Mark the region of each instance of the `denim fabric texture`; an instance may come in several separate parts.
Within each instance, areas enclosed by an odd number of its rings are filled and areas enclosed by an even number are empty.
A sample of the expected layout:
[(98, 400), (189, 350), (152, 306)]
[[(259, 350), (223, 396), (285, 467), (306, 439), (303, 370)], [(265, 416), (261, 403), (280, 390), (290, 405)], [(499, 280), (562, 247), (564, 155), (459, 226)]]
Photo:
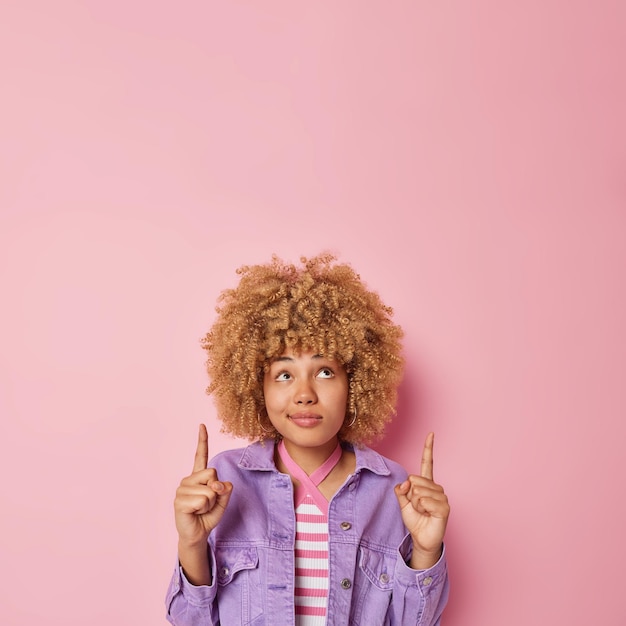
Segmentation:
[[(296, 529), (292, 483), (289, 476), (278, 471), (274, 462), (274, 443), (270, 441), (218, 454), (208, 465), (217, 469), (220, 480), (233, 482), (233, 492), (224, 517), (208, 539), (213, 578), (211, 586), (194, 586), (187, 581), (180, 567), (176, 567), (166, 595), (167, 619), (176, 626), (207, 626), (214, 625), (295, 626), (294, 605), (294, 549)], [(359, 625), (364, 626), (437, 626), (448, 597), (448, 581), (445, 554), (431, 569), (416, 571), (405, 564), (410, 558), (411, 540), (402, 522), (394, 489), (408, 475), (401, 466), (366, 447), (355, 447), (356, 468), (329, 502), (329, 585), (327, 626)]]

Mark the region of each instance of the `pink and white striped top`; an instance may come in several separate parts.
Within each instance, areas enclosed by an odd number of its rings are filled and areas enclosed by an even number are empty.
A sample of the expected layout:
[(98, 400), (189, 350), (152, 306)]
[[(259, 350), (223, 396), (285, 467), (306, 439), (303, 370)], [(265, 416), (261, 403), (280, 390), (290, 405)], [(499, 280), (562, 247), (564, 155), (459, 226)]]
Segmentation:
[(328, 502), (317, 487), (332, 470), (341, 458), (342, 450), (339, 445), (325, 462), (309, 476), (289, 456), (282, 440), (278, 447), (279, 455), (290, 473), (299, 483), (295, 491), (296, 537), (295, 546), (295, 586), (294, 597), (296, 621), (297, 626), (324, 626), (326, 622), (329, 571), (328, 552)]
[(327, 599), (328, 593), (328, 518), (317, 506), (311, 496), (307, 495), (303, 502), (296, 509), (295, 576), (295, 602), (296, 624), (300, 626), (324, 626), (326, 622)]

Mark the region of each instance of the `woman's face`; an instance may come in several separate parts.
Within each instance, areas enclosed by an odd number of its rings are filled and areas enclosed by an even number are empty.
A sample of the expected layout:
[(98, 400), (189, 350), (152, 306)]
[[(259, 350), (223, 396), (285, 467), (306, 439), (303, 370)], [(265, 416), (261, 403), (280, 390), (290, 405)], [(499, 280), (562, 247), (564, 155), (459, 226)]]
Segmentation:
[(311, 352), (295, 353), (289, 349), (273, 361), (264, 376), (263, 387), (266, 408), (270, 421), (283, 438), (291, 455), (299, 448), (322, 448), (327, 449), (337, 444), (337, 435), (343, 424), (346, 416), (348, 396), (348, 379), (344, 367), (334, 359), (330, 359)]

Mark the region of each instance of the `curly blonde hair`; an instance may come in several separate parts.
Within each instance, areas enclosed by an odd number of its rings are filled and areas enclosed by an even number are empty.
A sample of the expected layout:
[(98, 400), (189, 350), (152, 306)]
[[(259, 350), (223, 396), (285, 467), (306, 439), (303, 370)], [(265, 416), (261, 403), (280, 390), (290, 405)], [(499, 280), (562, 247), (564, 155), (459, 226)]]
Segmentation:
[(301, 258), (302, 267), (285, 263), (275, 255), (269, 264), (240, 267), (237, 271), (241, 278), (237, 288), (224, 290), (218, 300), (218, 318), (201, 342), (208, 355), (207, 368), (210, 380), (206, 393), (213, 394), (224, 431), (249, 440), (279, 437), (266, 414), (263, 393), (263, 377), (271, 362), (289, 348), (297, 353), (309, 351), (337, 360), (346, 369), (349, 385), (346, 418), (338, 438), (358, 445), (366, 443), (380, 436), (394, 411), (398, 386), (402, 378), (401, 328), (391, 321), (392, 309), (384, 305), (379, 296), (365, 287), (358, 274), (348, 264), (338, 264), (332, 254), (322, 254), (310, 259)]

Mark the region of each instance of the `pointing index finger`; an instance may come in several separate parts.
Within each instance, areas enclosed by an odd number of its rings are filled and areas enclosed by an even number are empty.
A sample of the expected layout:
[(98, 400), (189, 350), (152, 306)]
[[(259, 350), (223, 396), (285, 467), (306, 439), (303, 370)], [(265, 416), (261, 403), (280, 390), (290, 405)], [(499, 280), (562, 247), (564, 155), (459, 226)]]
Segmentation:
[(204, 470), (207, 468), (208, 460), (208, 435), (206, 427), (204, 424), (200, 424), (198, 434), (198, 442), (194, 461), (193, 472)]
[(430, 432), (427, 436), (424, 446), (421, 464), (421, 471), (420, 475), (431, 480), (433, 479), (433, 455), (434, 433)]

